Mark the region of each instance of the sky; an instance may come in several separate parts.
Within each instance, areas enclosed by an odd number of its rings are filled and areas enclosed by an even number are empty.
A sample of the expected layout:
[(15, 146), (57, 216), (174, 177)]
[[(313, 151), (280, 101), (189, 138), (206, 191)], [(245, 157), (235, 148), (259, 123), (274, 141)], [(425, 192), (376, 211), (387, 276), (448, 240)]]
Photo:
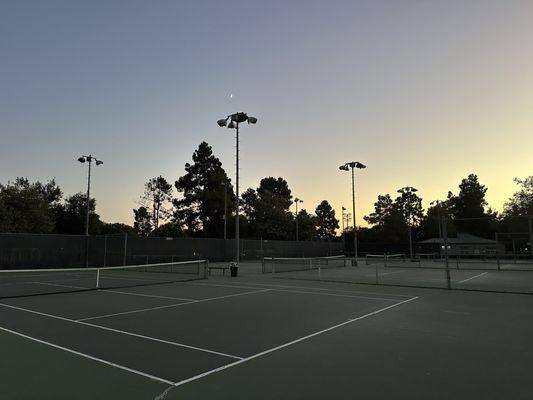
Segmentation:
[(449, 189), (457, 193), (461, 179), (474, 172), (488, 188), (487, 197), (490, 206), (498, 211), (517, 188), (512, 178), (533, 175), (533, 1), (505, 0), (438, 1), (434, 0), (309, 1), (125, 1), (6, 1), (0, 3), (0, 184), (20, 176), (43, 181), (54, 178), (67, 195), (86, 190), (86, 167), (75, 160), (82, 154), (93, 154), (105, 162), (93, 172), (92, 195), (97, 199), (97, 211), (105, 222), (132, 222), (132, 208), (136, 208), (146, 180), (160, 174), (172, 182), (184, 173), (184, 165), (202, 140), (209, 143), (231, 177), (235, 174), (233, 131), (217, 127), (216, 120), (242, 110), (258, 118), (258, 124), (241, 128), (241, 191), (256, 186), (264, 176), (286, 178), (294, 195), (304, 200), (301, 206), (311, 212), (325, 198), (340, 212), (341, 206), (351, 208), (350, 174), (337, 170), (340, 163), (362, 161), (368, 168), (357, 172), (357, 223), (371, 211), (379, 193), (395, 195), (398, 187), (416, 186), (426, 208), (431, 200), (444, 199)]

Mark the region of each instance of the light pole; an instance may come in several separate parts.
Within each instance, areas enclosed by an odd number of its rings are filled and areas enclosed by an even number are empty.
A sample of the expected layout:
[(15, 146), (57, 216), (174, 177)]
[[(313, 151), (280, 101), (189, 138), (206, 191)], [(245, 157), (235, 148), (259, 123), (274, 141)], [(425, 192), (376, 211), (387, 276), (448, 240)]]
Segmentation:
[(346, 209), (343, 205), (341, 208), (342, 218), (342, 233), (343, 245), (344, 253), (346, 253), (345, 228), (345, 213)]
[(229, 129), (235, 129), (236, 133), (236, 181), (235, 204), (236, 215), (235, 220), (235, 230), (236, 252), (235, 262), (238, 268), (240, 258), (239, 249), (239, 123), (248, 122), (248, 124), (253, 124), (257, 123), (257, 118), (249, 116), (243, 112), (237, 112), (217, 121), (218, 127), (226, 127)]
[(430, 206), (434, 206), (436, 208), (437, 212), (438, 223), (439, 239), (439, 256), (440, 256), (443, 237), (442, 227), (441, 214), (441, 210), (443, 202), (443, 201), (439, 200), (435, 200), (430, 202)]
[(95, 165), (98, 166), (103, 164), (103, 161), (97, 159), (91, 155), (87, 156), (83, 155), (78, 158), (79, 163), (88, 163), (88, 172), (87, 185), (86, 208), (86, 224), (85, 228), (86, 242), (86, 249), (85, 264), (88, 268), (88, 249), (89, 227), (90, 203), (90, 192), (91, 176), (91, 172), (92, 162), (95, 161)]
[(358, 265), (357, 262), (358, 255), (357, 242), (356, 216), (355, 211), (355, 171), (354, 173), (355, 168), (362, 169), (366, 168), (365, 164), (355, 161), (351, 161), (353, 162), (346, 163), (340, 166), (339, 165), (339, 169), (345, 171), (349, 171), (351, 167), (352, 177), (352, 210), (353, 216), (354, 238), (354, 253), (355, 265)]
[(223, 216), (224, 222), (224, 240), (228, 239), (227, 238), (227, 228), (226, 230), (227, 224), (227, 184), (226, 182), (222, 182), (222, 186), (224, 187), (224, 218)]
[(294, 202), (296, 206), (295, 222), (296, 224), (296, 241), (300, 240), (299, 239), (298, 234), (298, 203), (303, 203), (303, 200), (299, 199), (300, 198), (295, 198)]

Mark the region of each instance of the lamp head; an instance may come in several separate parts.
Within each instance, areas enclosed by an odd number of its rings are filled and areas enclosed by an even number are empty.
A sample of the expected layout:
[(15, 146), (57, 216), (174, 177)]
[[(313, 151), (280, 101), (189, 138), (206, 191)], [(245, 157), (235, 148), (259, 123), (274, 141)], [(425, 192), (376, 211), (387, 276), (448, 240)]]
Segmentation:
[(217, 123), (219, 126), (220, 127), (225, 127), (227, 122), (226, 123), (227, 119), (221, 119), (217, 121)]
[(97, 165), (102, 165), (103, 163), (104, 162), (100, 160), (96, 160), (96, 165), (99, 166)]
[(83, 157), (79, 157), (78, 160), (80, 163), (84, 163), (86, 162), (86, 158), (82, 156)]
[(256, 124), (257, 122), (257, 118), (253, 117), (248, 117), (248, 123), (251, 124)]
[(344, 171), (348, 171), (349, 169), (348, 165), (346, 164), (339, 166), (339, 169)]

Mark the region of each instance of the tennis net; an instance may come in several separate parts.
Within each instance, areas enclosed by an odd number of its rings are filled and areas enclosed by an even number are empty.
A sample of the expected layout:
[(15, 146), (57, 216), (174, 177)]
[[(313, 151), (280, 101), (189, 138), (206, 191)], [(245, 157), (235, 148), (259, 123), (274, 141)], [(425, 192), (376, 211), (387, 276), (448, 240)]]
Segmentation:
[(366, 254), (365, 259), (367, 265), (378, 264), (382, 264), (386, 267), (387, 266), (396, 265), (399, 263), (406, 263), (406, 254)]
[(132, 266), (95, 268), (55, 269), (0, 270), (0, 298), (20, 297), (101, 289), (111, 289), (178, 282), (201, 279), (206, 279), (208, 260), (195, 260), (191, 261), (151, 264)]
[(346, 267), (346, 258), (343, 254), (338, 256), (317, 257), (303, 258), (287, 258), (265, 257), (262, 261), (262, 273), (276, 273), (320, 269)]

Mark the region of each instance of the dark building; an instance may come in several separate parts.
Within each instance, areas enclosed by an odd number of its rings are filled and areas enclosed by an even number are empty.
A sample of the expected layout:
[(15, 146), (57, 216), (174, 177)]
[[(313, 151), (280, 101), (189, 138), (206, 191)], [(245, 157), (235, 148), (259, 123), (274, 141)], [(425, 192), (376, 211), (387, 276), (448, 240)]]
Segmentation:
[[(503, 254), (505, 251), (504, 245), (494, 240), (487, 239), (466, 233), (458, 233), (456, 238), (448, 238), (448, 254), (451, 256), (477, 256)], [(417, 247), (419, 253), (437, 253), (440, 255), (444, 255), (444, 240), (440, 238), (433, 238), (418, 242)]]

